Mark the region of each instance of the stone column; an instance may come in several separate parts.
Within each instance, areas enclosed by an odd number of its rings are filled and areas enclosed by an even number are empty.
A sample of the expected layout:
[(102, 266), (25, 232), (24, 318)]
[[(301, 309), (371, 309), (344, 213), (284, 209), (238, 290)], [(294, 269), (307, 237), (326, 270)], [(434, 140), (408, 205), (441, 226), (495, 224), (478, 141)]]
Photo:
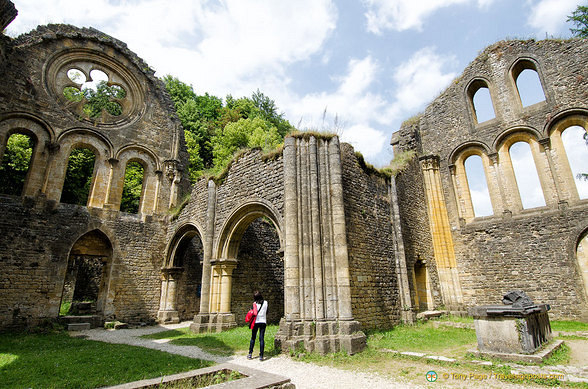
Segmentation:
[(178, 323), (180, 320), (176, 305), (177, 299), (177, 282), (183, 272), (183, 268), (173, 267), (171, 268), (165, 268), (161, 269), (161, 278), (162, 282), (160, 304), (160, 308), (158, 312), (158, 322), (163, 323)]
[[(547, 169), (543, 169), (547, 173), (544, 178), (546, 185), (549, 189), (547, 190), (552, 193), (547, 195), (550, 197), (554, 197), (551, 194), (555, 191), (556, 199), (558, 203), (567, 202), (567, 197), (564, 193), (559, 182), (555, 164), (552, 157), (551, 152), (551, 143), (550, 138), (545, 138), (540, 140), (539, 139), (539, 144), (543, 150), (543, 153), (539, 153), (545, 156), (544, 161), (546, 161)], [(554, 205), (548, 203), (548, 200), (546, 196), (545, 200), (547, 205)]]
[(351, 294), (342, 180), (342, 170), (338, 137), (320, 137), (302, 135), (285, 138), (284, 149), (284, 181), (285, 201), (284, 205), (285, 245), (284, 261), (285, 267), (285, 315), (275, 339), (277, 348), (289, 349), (301, 346), (308, 350), (322, 353), (344, 350), (351, 354), (359, 351), (365, 347), (365, 336), (360, 330), (360, 324), (353, 319), (351, 307)]
[(106, 201), (109, 185), (110, 171), (110, 167), (108, 161), (96, 157), (95, 164), (95, 173), (90, 191), (88, 201), (88, 207), (93, 207), (102, 208)]
[(339, 300), (339, 320), (353, 320), (351, 308), (351, 294), (346, 233), (345, 214), (343, 198), (342, 170), (339, 143), (338, 137), (336, 137), (329, 142), (329, 153), (331, 177), (332, 220), (333, 226), (333, 241), (334, 245), (335, 261), (337, 268), (337, 284)]
[(231, 313), (231, 302), (232, 280), (232, 271), (236, 268), (237, 264), (237, 260), (222, 260), (219, 265), (220, 271), (220, 309), (219, 313)]
[(104, 208), (111, 209), (115, 209), (115, 205), (113, 204), (111, 199), (113, 196), (113, 181), (115, 178), (115, 170), (118, 164), (119, 160), (115, 158), (109, 158), (107, 162), (108, 162), (108, 176), (104, 204)]
[(553, 174), (561, 194), (560, 201), (566, 201), (570, 203), (575, 203), (580, 200), (572, 171), (568, 160), (567, 155), (561, 136), (561, 131), (555, 130), (551, 132), (550, 140), (550, 144), (548, 156), (550, 157), (550, 164), (553, 168)]
[[(394, 239), (394, 254), (396, 265), (396, 269), (401, 308), (401, 318), (404, 323), (414, 323), (416, 318), (412, 303), (408, 275), (404, 245), (403, 240), (396, 187), (395, 177), (394, 174), (391, 178), (389, 193), (390, 191), (391, 223), (393, 227)], [(416, 302), (418, 308), (418, 295)]]
[(284, 255), (284, 266), (285, 270), (284, 285), (285, 319), (294, 321), (301, 319), (300, 310), (300, 300), (299, 281), (300, 277), (299, 260), (299, 252), (298, 207), (297, 162), (296, 138), (292, 137), (287, 137), (284, 141), (283, 159), (284, 161), (284, 215), (285, 244)]
[(436, 156), (426, 156), (420, 158), (424, 179), (427, 202), (427, 208), (429, 219), (429, 223), (433, 240), (433, 246), (435, 259), (444, 302), (451, 311), (460, 311), (463, 307), (463, 298), (456, 263), (452, 237), (446, 206), (445, 199), (443, 194), (439, 170), (439, 158)]
[(212, 258), (212, 249), (213, 245), (216, 209), (216, 186), (213, 180), (209, 180), (208, 185), (208, 193), (206, 219), (206, 227), (203, 238), (203, 255), (202, 272), (201, 293), (199, 313), (195, 315), (191, 329), (193, 332), (201, 332), (208, 331), (211, 319), (210, 313), (216, 311), (210, 311), (213, 305), (212, 296), (213, 288), (212, 284), (214, 271), (211, 264)]

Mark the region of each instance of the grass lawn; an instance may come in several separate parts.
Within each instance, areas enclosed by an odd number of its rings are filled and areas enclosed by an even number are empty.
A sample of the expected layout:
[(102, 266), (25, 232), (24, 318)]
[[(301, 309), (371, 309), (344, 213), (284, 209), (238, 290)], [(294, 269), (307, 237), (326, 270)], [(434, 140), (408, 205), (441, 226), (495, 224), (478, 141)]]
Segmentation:
[(553, 331), (562, 331), (566, 332), (583, 331), (588, 331), (588, 323), (576, 321), (550, 321), (550, 324)]
[[(171, 339), (170, 344), (189, 346), (196, 346), (211, 354), (227, 356), (247, 353), (251, 336), (251, 331), (248, 327), (242, 326), (218, 333), (206, 333), (198, 334), (191, 332), (189, 328), (184, 328), (156, 333), (157, 334), (145, 335), (142, 338), (155, 339)], [(274, 337), (278, 330), (278, 325), (268, 325), (265, 334), (265, 356), (271, 356), (280, 353), (274, 349)], [(258, 338), (255, 347), (255, 353), (259, 350)]]
[(0, 387), (13, 388), (92, 388), (118, 384), (211, 366), (212, 362), (199, 360), (139, 347), (99, 342), (70, 337), (66, 332), (46, 334), (5, 333), (0, 334)]
[(426, 322), (413, 325), (399, 325), (390, 330), (369, 332), (367, 342), (369, 348), (374, 349), (390, 349), (400, 351), (408, 351), (423, 352), (434, 354), (443, 352), (441, 355), (450, 357), (457, 353), (463, 354), (468, 348), (474, 348), (476, 344), (476, 337), (475, 330), (466, 328), (458, 328), (442, 325), (437, 328), (433, 327), (432, 322)]

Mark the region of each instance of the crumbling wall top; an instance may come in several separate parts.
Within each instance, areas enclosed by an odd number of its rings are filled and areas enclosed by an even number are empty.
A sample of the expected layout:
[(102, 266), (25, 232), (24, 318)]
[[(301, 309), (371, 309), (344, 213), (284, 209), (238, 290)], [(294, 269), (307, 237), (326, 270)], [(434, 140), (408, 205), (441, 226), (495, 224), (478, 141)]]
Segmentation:
[(2, 31), (14, 20), (18, 13), (18, 12), (14, 5), (11, 1), (7, 0), (0, 0), (0, 31)]

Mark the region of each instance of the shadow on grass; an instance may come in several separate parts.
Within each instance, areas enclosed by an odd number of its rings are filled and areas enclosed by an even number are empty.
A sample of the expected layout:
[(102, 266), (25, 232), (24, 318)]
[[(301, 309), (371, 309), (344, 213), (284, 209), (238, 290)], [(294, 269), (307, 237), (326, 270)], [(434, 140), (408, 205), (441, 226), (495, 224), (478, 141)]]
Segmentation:
[(143, 335), (142, 334), (141, 338), (150, 339), (171, 339), (181, 337), (186, 335), (186, 331), (176, 330), (169, 330), (165, 331), (159, 332), (153, 334)]
[(49, 388), (92, 388), (118, 384), (210, 366), (212, 362), (189, 358), (144, 348), (118, 344), (113, 344), (73, 338), (66, 333), (42, 334), (2, 333), (0, 339), (0, 387), (14, 388), (18, 387)]
[(170, 344), (182, 346), (196, 346), (207, 352), (211, 354), (223, 356), (229, 356), (234, 354), (237, 350), (218, 338), (213, 336), (201, 336), (193, 338), (183, 337), (175, 339), (170, 340)]

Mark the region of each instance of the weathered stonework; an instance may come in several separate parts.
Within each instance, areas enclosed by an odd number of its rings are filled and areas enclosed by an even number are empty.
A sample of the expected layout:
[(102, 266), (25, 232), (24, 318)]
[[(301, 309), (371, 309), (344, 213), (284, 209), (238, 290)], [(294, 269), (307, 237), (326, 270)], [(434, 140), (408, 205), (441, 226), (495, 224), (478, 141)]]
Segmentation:
[[(394, 178), (364, 168), (351, 147), (334, 136), (303, 134), (285, 137), (283, 153), (269, 157), (253, 149), (236, 156), (224, 177), (199, 179), (190, 189), (186, 174), (187, 156), (182, 130), (164, 86), (153, 71), (123, 43), (96, 30), (50, 24), (13, 40), (0, 35), (0, 158), (12, 133), (22, 133), (34, 139), (33, 156), (21, 196), (0, 195), (0, 272), (0, 328), (33, 326), (45, 319), (58, 319), (60, 304), (75, 294), (75, 258), (85, 258), (93, 266), (92, 309), (98, 318), (133, 323), (193, 319), (192, 331), (218, 331), (242, 324), (256, 289), (270, 302), (269, 323), (281, 322), (276, 344), (284, 349), (302, 347), (322, 353), (343, 350), (354, 354), (365, 347), (364, 331), (413, 321), (416, 311), (441, 307), (463, 312), (469, 306), (490, 303), (510, 289), (524, 289), (535, 301), (551, 304), (554, 316), (579, 319), (587, 307), (582, 271), (588, 257), (580, 255), (588, 229), (588, 200), (579, 199), (561, 152), (560, 133), (565, 126), (587, 124), (586, 66), (579, 60), (586, 51), (586, 41), (503, 42), (487, 48), (421, 116), (407, 122), (393, 138), (396, 150), (414, 150), (417, 156)], [(65, 102), (62, 96), (71, 68), (86, 74), (99, 68), (128, 92), (117, 114), (103, 113), (92, 120), (81, 114), (80, 104)], [(548, 205), (524, 211), (515, 191), (507, 148), (514, 138), (532, 143)], [(69, 152), (80, 145), (94, 151), (96, 162), (87, 206), (60, 203)], [(467, 155), (484, 155), (495, 215), (477, 219), (473, 213), (462, 166)], [(133, 160), (142, 163), (146, 175), (138, 215), (119, 211), (125, 166)], [(547, 100), (522, 109), (511, 76), (530, 63), (538, 71)], [(468, 95), (482, 82), (489, 83), (498, 118), (477, 125)], [(0, 0), (0, 11), (8, 2)]]
[[(552, 305), (551, 316), (586, 319), (587, 305), (586, 284), (582, 281), (578, 245), (587, 232), (588, 201), (579, 199), (561, 142), (560, 132), (571, 125), (580, 125), (586, 130), (588, 121), (588, 96), (586, 92), (588, 69), (580, 59), (588, 46), (586, 40), (506, 41), (490, 46), (464, 70), (463, 74), (417, 118), (406, 123), (398, 133), (394, 134), (392, 142), (397, 150), (414, 149), (422, 162), (431, 156), (439, 161), (437, 184), (427, 180), (428, 170), (411, 167), (398, 177), (399, 203), (414, 201), (415, 193), (421, 196), (416, 205), (404, 209), (403, 231), (407, 241), (407, 262), (413, 262), (427, 250), (427, 264), (431, 259), (430, 235), (446, 234), (450, 236), (453, 248), (449, 247), (449, 254), (455, 258), (456, 273), (452, 281), (444, 281), (440, 267), (441, 249), (433, 246), (443, 303), (447, 304), (443, 283), (457, 282), (462, 292), (462, 307), (456, 306), (456, 310), (490, 302), (510, 290), (526, 290), (533, 300)], [(523, 209), (512, 170), (508, 148), (515, 140), (530, 143), (546, 203), (544, 207)], [(480, 155), (483, 159), (494, 215), (485, 217), (474, 217), (462, 162), (470, 155)], [(546, 100), (523, 108), (514, 79), (523, 68), (537, 72)], [(496, 114), (496, 118), (477, 124), (471, 97), (477, 82), (488, 86)], [(439, 205), (440, 200), (446, 208), (438, 214), (447, 218), (449, 224), (440, 229), (438, 225), (426, 232), (418, 221), (423, 219), (422, 207), (429, 207), (427, 219), (431, 222), (431, 209)], [(435, 193), (440, 194), (423, 201), (421, 193)], [(420, 208), (420, 218), (409, 217)], [(419, 188), (413, 188), (417, 181), (425, 181)]]

